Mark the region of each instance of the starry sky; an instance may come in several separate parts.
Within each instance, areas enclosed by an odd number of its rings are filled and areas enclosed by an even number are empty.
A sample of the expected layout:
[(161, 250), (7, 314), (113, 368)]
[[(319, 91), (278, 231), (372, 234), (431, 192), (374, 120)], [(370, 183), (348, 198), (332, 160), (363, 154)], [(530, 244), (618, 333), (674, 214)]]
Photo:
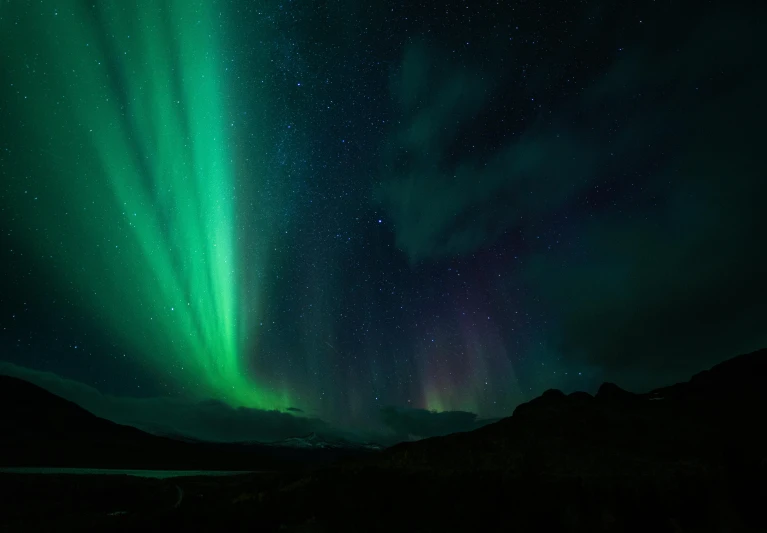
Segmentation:
[(0, 372), (25, 377), (86, 406), (96, 414), (157, 431), (224, 440), (267, 440), (314, 431), (393, 441), (467, 429), (512, 413), (515, 406), (551, 388), (591, 391), (608, 379), (634, 391), (675, 382), (736, 354), (767, 346), (766, 176), (764, 154), (767, 82), (764, 59), (756, 43), (764, 9), (751, 2), (462, 1), (458, 2), (143, 0), (0, 2)]

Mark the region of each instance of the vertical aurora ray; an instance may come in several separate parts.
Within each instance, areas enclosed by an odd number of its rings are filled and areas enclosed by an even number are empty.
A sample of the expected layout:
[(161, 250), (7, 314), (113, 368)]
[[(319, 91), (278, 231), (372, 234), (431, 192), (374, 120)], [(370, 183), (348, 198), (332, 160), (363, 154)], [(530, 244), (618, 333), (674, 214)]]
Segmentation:
[[(486, 416), (503, 416), (507, 405), (520, 398), (512, 396), (519, 391), (519, 386), (513, 364), (508, 356), (506, 344), (498, 327), (490, 321), (483, 322), (459, 312), (442, 324), (435, 324), (430, 328), (433, 333), (433, 338), (419, 346), (418, 390), (413, 391), (412, 395), (419, 399), (417, 406), (434, 412), (453, 411), (464, 411), (482, 413)], [(473, 301), (474, 308), (482, 308), (481, 302)]]
[[(101, 318), (114, 334), (133, 346), (144, 364), (196, 397), (217, 397), (232, 404), (263, 408), (287, 407), (290, 397), (282, 390), (268, 388), (241, 363), (242, 349), (249, 343), (241, 305), (236, 224), (237, 178), (226, 106), (227, 84), (222, 60), (223, 16), (212, 1), (200, 0), (141, 0), (132, 2), (71, 3), (28, 23), (34, 37), (47, 45), (47, 58), (37, 58), (46, 72), (45, 83), (22, 88), (33, 98), (21, 104), (19, 114), (34, 123), (36, 144), (48, 174), (51, 210), (61, 262), (70, 267), (59, 271), (62, 282), (88, 295), (84, 304), (89, 312)], [(17, 56), (17, 68), (30, 58)]]

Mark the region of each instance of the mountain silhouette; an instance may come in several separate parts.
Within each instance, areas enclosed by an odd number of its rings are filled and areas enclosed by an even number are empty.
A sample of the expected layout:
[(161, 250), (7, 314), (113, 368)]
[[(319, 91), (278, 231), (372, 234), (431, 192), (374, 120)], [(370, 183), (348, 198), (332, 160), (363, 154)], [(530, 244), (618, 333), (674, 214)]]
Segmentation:
[(187, 470), (278, 470), (322, 463), (365, 452), (362, 447), (301, 447), (279, 446), (255, 443), (214, 443), (150, 434), (133, 427), (118, 424), (98, 417), (74, 403), (53, 394), (38, 386), (17, 378), (0, 375), (0, 467), (55, 467)]
[(759, 414), (767, 405), (767, 349), (734, 358), (692, 377), (690, 381), (635, 395), (611, 383), (604, 383), (594, 396), (583, 392), (569, 394), (553, 389), (532, 400), (517, 407), (512, 416), (474, 431), (396, 445), (374, 460), (393, 465), (428, 468), (450, 468), (470, 471), (480, 469), (518, 471), (531, 468), (531, 460), (544, 473), (555, 475), (593, 475), (597, 473), (633, 473), (644, 470), (649, 460), (657, 467), (675, 468), (688, 461), (720, 462), (759, 456), (767, 447), (767, 434), (758, 421)]
[[(313, 434), (278, 445), (220, 445), (174, 441), (101, 420), (73, 404), (18, 379), (0, 378), (1, 460), (4, 465), (42, 465), (239, 469), (271, 466), (272, 474), (200, 479), (131, 480), (110, 476), (89, 480), (90, 476), (36, 476), (0, 474), (0, 488), (12, 497), (0, 500), (0, 526), (21, 530), (74, 529), (90, 523), (94, 529), (186, 528), (197, 531), (512, 531), (625, 532), (767, 531), (763, 505), (767, 498), (767, 436), (762, 419), (767, 402), (767, 349), (733, 358), (681, 383), (637, 395), (607, 382), (596, 393), (549, 391), (517, 408), (512, 416), (476, 430), (396, 445), (380, 452), (350, 455)], [(318, 462), (315, 453), (335, 452), (336, 462)]]
[(734, 358), (692, 377), (690, 381), (636, 395), (610, 383), (603, 384), (595, 395), (550, 390), (517, 408), (512, 416), (473, 431), (396, 445), (382, 452), (315, 472), (296, 483), (294, 489), (275, 494), (270, 504), (279, 509), (299, 509), (329, 531), (375, 530), (385, 531), (403, 527), (415, 531), (652, 531), (659, 532), (702, 531), (767, 531), (763, 502), (767, 500), (767, 436), (762, 419), (767, 403), (767, 349)]

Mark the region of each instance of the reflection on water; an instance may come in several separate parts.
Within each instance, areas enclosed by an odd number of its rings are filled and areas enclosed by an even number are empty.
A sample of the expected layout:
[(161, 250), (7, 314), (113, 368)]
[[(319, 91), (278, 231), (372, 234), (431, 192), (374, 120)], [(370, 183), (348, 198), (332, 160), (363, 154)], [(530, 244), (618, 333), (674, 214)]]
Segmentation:
[(144, 470), (120, 469), (76, 468), (35, 467), (0, 467), (0, 473), (33, 474), (66, 474), (89, 475), (124, 475), (149, 478), (156, 478), (161, 479), (184, 476), (227, 476), (254, 473), (253, 471), (222, 471), (200, 470)]

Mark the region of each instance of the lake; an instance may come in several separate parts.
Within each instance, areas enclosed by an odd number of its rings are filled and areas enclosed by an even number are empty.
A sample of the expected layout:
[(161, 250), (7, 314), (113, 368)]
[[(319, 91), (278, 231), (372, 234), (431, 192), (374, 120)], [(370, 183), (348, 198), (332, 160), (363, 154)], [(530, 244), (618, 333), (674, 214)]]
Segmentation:
[(256, 473), (253, 471), (221, 471), (199, 470), (145, 470), (121, 469), (77, 468), (34, 467), (0, 467), (0, 473), (25, 474), (64, 474), (87, 475), (125, 475), (138, 477), (162, 479), (176, 477), (203, 476), (229, 476)]

